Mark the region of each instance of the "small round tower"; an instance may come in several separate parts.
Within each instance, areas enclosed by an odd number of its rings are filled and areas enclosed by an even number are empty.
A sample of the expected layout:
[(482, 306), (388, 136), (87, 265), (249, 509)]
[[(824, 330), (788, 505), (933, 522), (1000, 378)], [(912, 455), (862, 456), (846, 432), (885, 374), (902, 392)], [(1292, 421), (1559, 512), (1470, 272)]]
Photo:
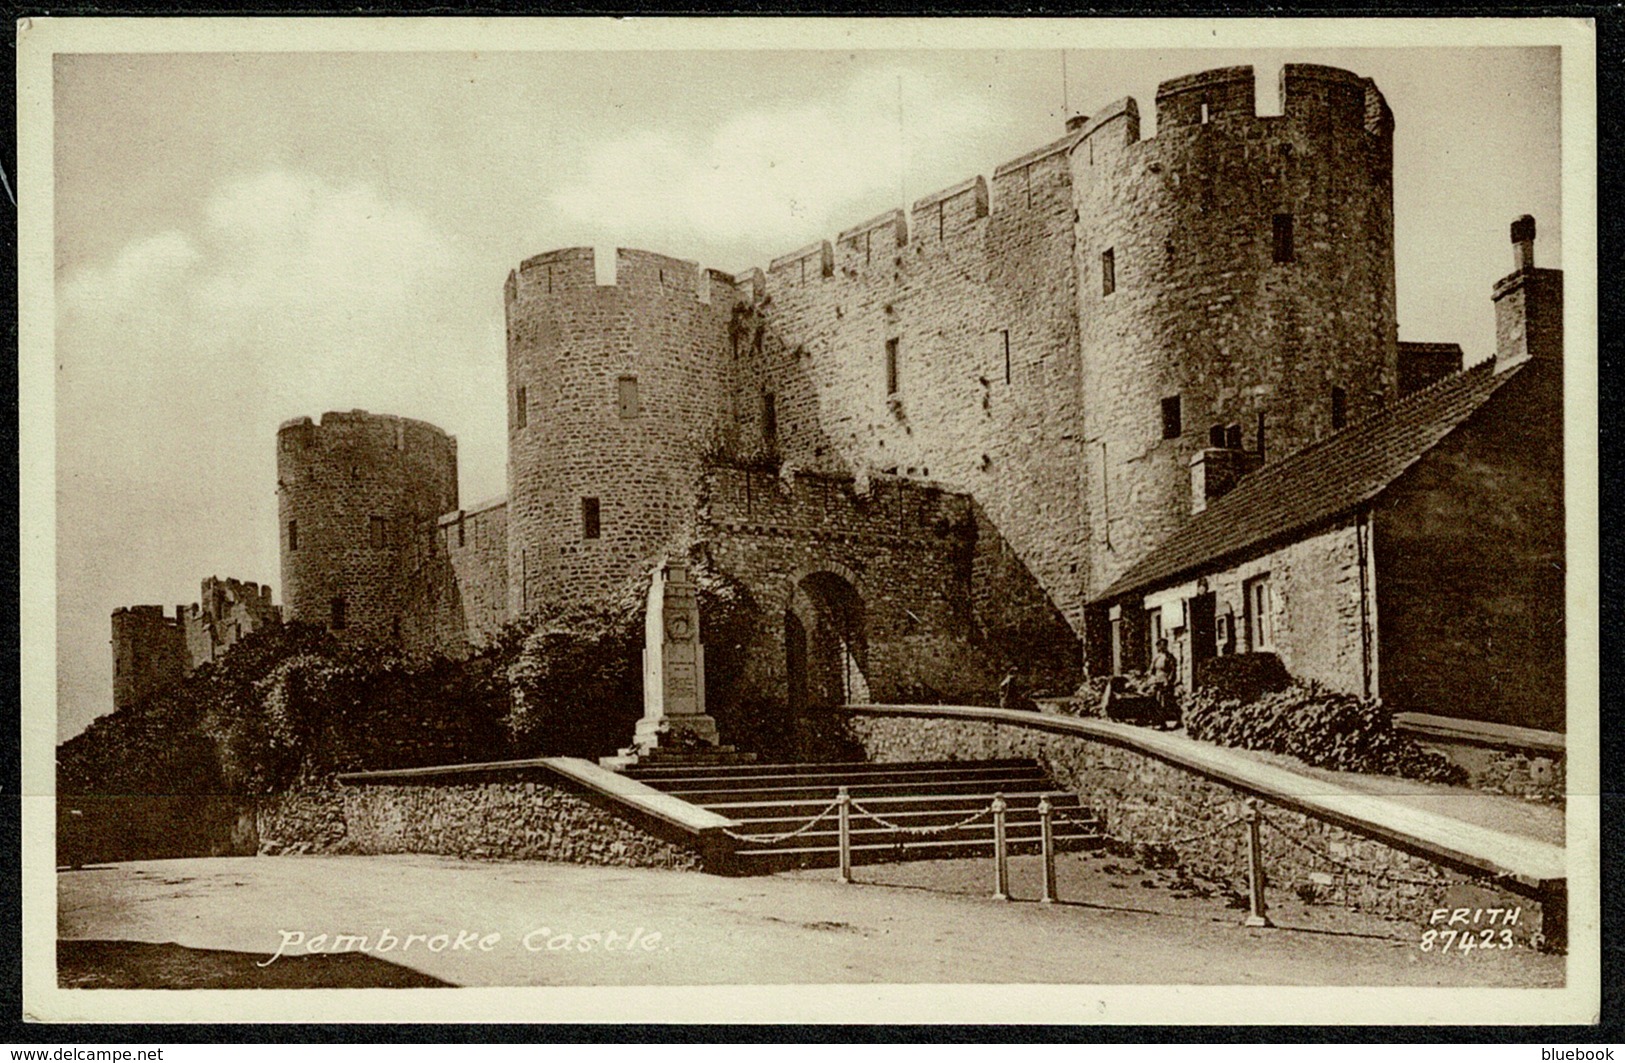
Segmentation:
[(1070, 156), (1077, 205), (1076, 246), (1086, 448), (1090, 488), (1091, 591), (1096, 594), (1193, 513), (1191, 462), (1216, 449), (1228, 468), (1244, 468), (1286, 455), (1383, 406), (1396, 388), (1391, 111), (1371, 80), (1328, 66), (1287, 65), (1280, 76), (1281, 115), (1257, 115), (1252, 67), (1217, 69), (1165, 82), (1158, 88), (1156, 137), (1140, 140), (1138, 110), (1132, 98), (1113, 105), (1082, 128)]
[(289, 621), (323, 624), (346, 641), (398, 646), (413, 570), (414, 551), (421, 542), (417, 532), (441, 514), (457, 508), (456, 440), (437, 427), (421, 421), (357, 411), (324, 413), (319, 424), (306, 417), (289, 420), (279, 427), (277, 453), (280, 547), (285, 616)]
[(690, 517), (703, 456), (729, 411), (729, 329), (736, 295), (732, 278), (687, 261), (635, 250), (618, 250), (613, 275), (600, 276), (591, 248), (572, 248), (542, 254), (524, 262), (506, 283), (509, 450), (509, 615), (517, 618), (557, 602), (601, 599), (682, 542)]

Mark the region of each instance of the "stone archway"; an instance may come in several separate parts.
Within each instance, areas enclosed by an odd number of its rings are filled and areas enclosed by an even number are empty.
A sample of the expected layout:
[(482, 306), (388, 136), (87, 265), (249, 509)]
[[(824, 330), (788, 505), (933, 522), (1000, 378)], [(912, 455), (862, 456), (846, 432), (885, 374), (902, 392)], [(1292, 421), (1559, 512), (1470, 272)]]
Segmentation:
[(863, 601), (848, 577), (828, 569), (809, 572), (797, 580), (784, 613), (787, 686), (789, 705), (793, 715), (848, 702), (865, 702), (871, 699), (867, 675), (868, 657)]

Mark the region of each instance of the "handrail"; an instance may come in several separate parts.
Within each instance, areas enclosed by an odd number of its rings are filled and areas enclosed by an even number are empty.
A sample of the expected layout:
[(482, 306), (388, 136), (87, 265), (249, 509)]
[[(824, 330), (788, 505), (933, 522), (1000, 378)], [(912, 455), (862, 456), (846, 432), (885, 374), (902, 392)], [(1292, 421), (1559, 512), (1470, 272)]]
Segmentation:
[(1503, 881), (1510, 890), (1539, 897), (1567, 884), (1567, 857), (1563, 847), (1508, 834), (1345, 788), (1338, 784), (1261, 762), (1242, 751), (1202, 743), (1177, 733), (1163, 732), (1102, 719), (1072, 718), (1022, 711), (971, 706), (847, 704), (839, 710), (854, 715), (942, 718), (1010, 725), (1072, 736), (1122, 748), (1172, 765), (1289, 810), (1301, 812), (1397, 849), (1475, 876), (1488, 876)]

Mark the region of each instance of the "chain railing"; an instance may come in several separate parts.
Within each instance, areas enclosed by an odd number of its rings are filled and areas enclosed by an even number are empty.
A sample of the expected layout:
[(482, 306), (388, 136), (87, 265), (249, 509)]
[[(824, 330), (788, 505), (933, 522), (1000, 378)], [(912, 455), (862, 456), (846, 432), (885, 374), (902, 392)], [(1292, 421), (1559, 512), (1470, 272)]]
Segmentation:
[(775, 844), (804, 834), (828, 817), (829, 813), (836, 810), (841, 799), (837, 798), (806, 823), (795, 829), (784, 833), (771, 835), (749, 835), (737, 833), (722, 827), (723, 833), (736, 840), (752, 844)]
[[(943, 835), (966, 828), (985, 817), (991, 817), (994, 871), (992, 899), (1010, 901), (1007, 815), (1011, 807), (1001, 791), (987, 804), (949, 823), (916, 826), (899, 823), (854, 800), (844, 785), (818, 813), (792, 830), (774, 834), (746, 834), (724, 829), (726, 836), (748, 844), (774, 845), (806, 834), (835, 814), (836, 818), (840, 882), (852, 883), (852, 822), (854, 814), (896, 834), (916, 839)], [(1272, 928), (1265, 897), (1266, 878), (1261, 828), (1264, 824), (1296, 848), (1346, 874), (1372, 880), (1437, 888), (1442, 880), (1403, 875), (1384, 868), (1369, 870), (1333, 855), (1262, 812), (1258, 798), (1246, 797), (1240, 814), (1170, 841), (1154, 843), (1159, 847), (1176, 848), (1244, 826), (1248, 911), (1243, 926)], [(1083, 811), (1050, 800), (1059, 794), (1040, 793), (1037, 807), (1040, 853), (1042, 860), (1042, 904), (1059, 901), (1056, 872), (1056, 820), (1094, 826), (1093, 818), (1081, 816)]]

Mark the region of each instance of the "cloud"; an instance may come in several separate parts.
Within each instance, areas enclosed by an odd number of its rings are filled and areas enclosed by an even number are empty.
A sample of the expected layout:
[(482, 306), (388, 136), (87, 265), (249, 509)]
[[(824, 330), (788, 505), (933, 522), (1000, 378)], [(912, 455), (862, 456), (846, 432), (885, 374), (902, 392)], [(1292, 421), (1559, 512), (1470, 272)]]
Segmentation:
[(744, 111), (704, 134), (648, 129), (604, 143), (588, 154), (581, 169), (552, 196), (552, 204), (568, 221), (607, 234), (637, 233), (644, 242), (681, 245), (699, 240), (783, 244), (809, 240), (852, 222), (865, 201), (898, 204), (970, 176), (948, 171), (956, 154), (954, 146), (987, 130), (996, 120), (993, 105), (940, 78), (907, 68), (866, 72), (833, 93), (803, 102)]
[(451, 430), (500, 420), (502, 388), (478, 377), (482, 366), (501, 374), (500, 330), (493, 339), (484, 319), (500, 313), (488, 279), (468, 267), (458, 245), (415, 209), (364, 183), (334, 183), (301, 171), (274, 170), (236, 178), (203, 197), (195, 224), (138, 237), (112, 257), (66, 274), (59, 287), (57, 333), (58, 523), (63, 689), (77, 703), (60, 706), (65, 731), (76, 730), (91, 713), (108, 709), (106, 626), (110, 609), (128, 603), (193, 601), (199, 578), (212, 574), (276, 581), (274, 430), (285, 418), (359, 406), (444, 421)]

